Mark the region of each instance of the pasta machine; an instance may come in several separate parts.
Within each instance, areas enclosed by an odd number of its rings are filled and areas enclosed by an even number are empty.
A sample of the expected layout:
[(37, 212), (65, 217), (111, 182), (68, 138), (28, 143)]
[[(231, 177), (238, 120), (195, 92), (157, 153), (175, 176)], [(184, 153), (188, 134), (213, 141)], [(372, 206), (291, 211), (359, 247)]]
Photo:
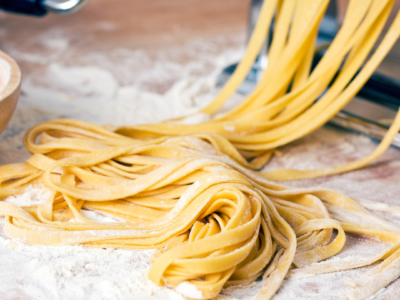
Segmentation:
[[(390, 122), (395, 116), (400, 104), (400, 42), (398, 41), (389, 54), (387, 59), (391, 60), (391, 65), (398, 66), (397, 76), (390, 76), (379, 73), (379, 69), (371, 77), (353, 100), (339, 113), (334, 118), (330, 120), (331, 124), (350, 130), (365, 134), (375, 139), (380, 140), (384, 137), (388, 129)], [(323, 44), (332, 41), (343, 19), (343, 14), (349, 1), (347, 0), (330, 1), (330, 3), (324, 17), (320, 23), (317, 44)], [(238, 92), (245, 95), (249, 94), (255, 87), (268, 63), (268, 58), (267, 53), (269, 37), (267, 37), (260, 54), (256, 60), (246, 79), (239, 88)], [(259, 14), (263, 0), (252, 0), (251, 3), (249, 17), (249, 37), (253, 29)], [(223, 85), (227, 81), (234, 71), (237, 65), (236, 63), (225, 68), (219, 76), (217, 80), (219, 85)], [(396, 14), (400, 7), (400, 0), (396, 0), (394, 6), (391, 18)], [(393, 140), (392, 145), (400, 148), (400, 133)], [(314, 58), (314, 66), (324, 54), (323, 53), (316, 52)], [(273, 35), (271, 30), (269, 36)]]

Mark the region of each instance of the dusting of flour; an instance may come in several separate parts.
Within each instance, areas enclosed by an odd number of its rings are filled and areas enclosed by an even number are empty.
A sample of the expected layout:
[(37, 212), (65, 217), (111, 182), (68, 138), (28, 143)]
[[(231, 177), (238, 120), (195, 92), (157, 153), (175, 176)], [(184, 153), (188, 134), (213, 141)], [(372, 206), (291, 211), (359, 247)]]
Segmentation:
[[(65, 38), (43, 38), (43, 45), (49, 48), (54, 53), (45, 58), (34, 54), (11, 51), (17, 59), (40, 66), (45, 69), (42, 76), (26, 76), (23, 82), (20, 100), (15, 113), (9, 125), (0, 137), (0, 165), (24, 161), (29, 155), (22, 145), (23, 134), (32, 126), (40, 122), (56, 118), (75, 118), (101, 125), (106, 124), (119, 125), (149, 123), (191, 114), (209, 102), (218, 91), (215, 82), (216, 75), (228, 64), (239, 60), (243, 49), (231, 46), (213, 56), (207, 53), (207, 47), (213, 48), (217, 42), (209, 44), (202, 43), (204, 54), (196, 57), (197, 62), (181, 64), (171, 62), (163, 54), (152, 58), (143, 51), (134, 51), (126, 49), (115, 49), (111, 54), (131, 66), (135, 72), (118, 69), (118, 75), (125, 74), (135, 80), (127, 82), (108, 70), (107, 62), (109, 58), (100, 55), (88, 57), (83, 65), (67, 66), (59, 63), (60, 53), (67, 49), (69, 43)], [(73, 299), (80, 300), (143, 299), (182, 300), (186, 297), (201, 298), (201, 292), (192, 285), (183, 283), (175, 289), (157, 286), (146, 277), (151, 265), (149, 261), (155, 250), (92, 249), (77, 245), (71, 246), (41, 246), (27, 245), (17, 240), (10, 240), (3, 231), (4, 218), (0, 218), (0, 295), (6, 295), (7, 299)], [(41, 186), (29, 186), (23, 195), (8, 196), (4, 201), (19, 206), (41, 205), (52, 195), (50, 191)], [(120, 222), (124, 221), (105, 214), (83, 209), (80, 213), (87, 219), (100, 223)], [(182, 52), (191, 52), (197, 43), (189, 43), (169, 54), (175, 56)], [(185, 123), (197, 123), (205, 120), (208, 115), (195, 115), (183, 121)], [(159, 92), (160, 79), (175, 79), (164, 92)], [(195, 74), (202, 68), (201, 64), (208, 65), (207, 76)], [(148, 82), (158, 84), (153, 89)], [(118, 66), (124, 66), (124, 62), (120, 61)], [(80, 222), (76, 218), (72, 222)]]
[(13, 195), (8, 197), (4, 199), (4, 203), (5, 202), (18, 206), (22, 206), (39, 205), (45, 203), (45, 202), (51, 195), (52, 194), (50, 190), (48, 190), (41, 186), (28, 186), (24, 194), (20, 195)]
[(176, 288), (176, 291), (187, 297), (194, 299), (203, 299), (203, 295), (201, 291), (197, 289), (197, 287), (196, 286), (185, 281), (185, 282), (180, 283)]
[[(211, 101), (218, 91), (215, 82), (215, 77), (223, 67), (238, 60), (242, 53), (242, 40), (229, 47), (225, 47), (218, 41), (195, 41), (174, 50), (163, 51), (152, 55), (141, 49), (115, 49), (106, 55), (100, 52), (81, 57), (74, 56), (77, 65), (64, 64), (61, 59), (71, 47), (67, 38), (60, 35), (44, 37), (41, 42), (50, 54), (46, 57), (30, 51), (10, 50), (11, 54), (20, 61), (38, 68), (42, 73), (32, 73), (24, 78), (20, 100), (16, 111), (9, 125), (0, 137), (0, 165), (23, 161), (30, 156), (22, 145), (22, 138), (27, 129), (40, 122), (56, 118), (75, 118), (100, 125), (105, 124), (119, 125), (149, 123), (191, 114)], [(2, 299), (84, 299), (93, 300), (130, 299), (175, 300), (200, 297), (200, 292), (191, 285), (184, 283), (173, 289), (157, 286), (146, 278), (150, 266), (149, 259), (155, 250), (140, 251), (86, 248), (78, 245), (57, 247), (33, 246), (6, 237), (1, 228), (0, 233), (0, 293)], [(283, 156), (275, 156), (267, 168), (290, 168), (307, 169), (329, 166), (363, 157), (375, 148), (376, 144), (366, 137), (345, 133), (329, 127), (325, 127), (305, 138), (279, 149)], [(312, 180), (289, 183), (294, 186), (317, 186), (334, 189), (353, 197), (399, 205), (400, 185), (400, 153), (391, 148), (374, 166), (347, 174)], [(286, 280), (274, 299), (294, 300), (325, 299), (346, 299), (346, 293), (352, 288), (345, 284), (344, 280), (354, 280), (369, 268), (308, 277), (302, 276)], [(350, 261), (373, 256), (385, 249), (388, 245), (349, 234), (344, 250), (335, 259)], [(51, 192), (41, 187), (32, 186), (22, 195), (9, 197), (4, 201), (20, 206), (37, 205), (45, 202)], [(263, 281), (257, 281), (248, 286), (226, 288), (217, 298), (222, 300), (253, 300), (263, 285)], [(123, 222), (112, 217), (92, 211), (82, 210), (82, 216), (100, 223)], [(192, 124), (207, 120), (209, 116), (202, 114), (194, 114), (180, 122)], [(196, 53), (194, 61), (181, 64), (173, 59), (188, 53)], [(379, 298), (399, 290), (397, 280), (375, 298)], [(226, 110), (242, 98), (234, 97), (234, 101), (226, 104)], [(227, 125), (226, 130), (235, 132), (235, 127)]]
[(103, 300), (116, 299), (184, 299), (172, 290), (159, 287), (147, 279), (147, 273), (151, 265), (148, 259), (153, 255), (154, 250), (135, 251), (115, 249), (89, 249), (82, 246), (28, 246), (18, 241), (0, 237), (0, 248), (2, 269), (8, 270), (0, 272), (0, 295), (7, 295), (7, 299), (83, 299)]

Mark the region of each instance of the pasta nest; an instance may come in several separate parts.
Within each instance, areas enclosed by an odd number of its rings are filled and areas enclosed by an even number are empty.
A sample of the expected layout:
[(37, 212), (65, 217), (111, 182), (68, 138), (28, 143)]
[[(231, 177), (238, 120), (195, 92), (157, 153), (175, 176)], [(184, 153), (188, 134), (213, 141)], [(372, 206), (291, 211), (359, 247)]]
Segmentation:
[[(215, 146), (229, 144), (228, 140), (210, 135), (167, 137), (143, 141), (120, 135), (106, 129), (80, 121), (62, 119), (39, 124), (27, 132), (24, 145), (32, 154), (26, 163), (0, 166), (0, 197), (22, 193), (28, 185), (41, 184), (53, 192), (44, 204), (20, 207), (0, 201), (0, 215), (7, 217), (4, 229), (8, 236), (21, 239), (29, 244), (50, 245), (66, 245), (81, 244), (88, 247), (139, 249), (158, 249), (152, 259), (153, 264), (147, 276), (155, 283), (174, 287), (185, 281), (195, 285), (205, 299), (214, 298), (225, 286), (250, 284), (258, 278), (263, 278), (265, 282), (258, 298), (272, 298), (288, 274), (304, 270), (312, 274), (329, 272), (356, 267), (354, 264), (316, 263), (336, 255), (343, 247), (346, 239), (345, 231), (359, 233), (395, 244), (399, 242), (398, 228), (370, 213), (357, 201), (330, 190), (322, 189), (292, 189), (265, 179), (262, 173), (243, 166), (245, 160), (239, 153), (229, 156)], [(94, 210), (118, 218), (121, 222), (100, 224), (82, 217), (81, 209)], [(390, 256), (394, 248), (374, 260)], [(357, 218), (363, 220), (361, 225), (349, 221)], [(356, 264), (359, 266), (373, 263), (369, 261)]]

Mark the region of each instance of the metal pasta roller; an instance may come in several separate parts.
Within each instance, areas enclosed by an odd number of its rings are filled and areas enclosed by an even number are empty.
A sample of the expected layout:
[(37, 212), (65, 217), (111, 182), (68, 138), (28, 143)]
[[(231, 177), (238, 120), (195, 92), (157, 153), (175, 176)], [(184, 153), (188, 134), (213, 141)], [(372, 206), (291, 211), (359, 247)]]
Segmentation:
[[(391, 51), (388, 56), (392, 63), (391, 67), (395, 66), (398, 67), (397, 76), (388, 76), (379, 73), (379, 70), (373, 74), (356, 96), (343, 110), (330, 120), (330, 123), (344, 128), (362, 133), (379, 140), (383, 139), (387, 131), (390, 124), (390, 120), (394, 118), (400, 105), (400, 42), (397, 42)], [(343, 18), (343, 14), (349, 1), (347, 0), (339, 0), (335, 1), (331, 1), (319, 29), (317, 44), (329, 43), (335, 36)], [(255, 62), (247, 77), (238, 89), (238, 92), (245, 95), (250, 93), (255, 87), (268, 63), (267, 51), (268, 47), (268, 43), (271, 39), (267, 37), (266, 42), (263, 47), (259, 56)], [(249, 36), (254, 28), (263, 0), (252, 0), (250, 9), (249, 20)], [(225, 68), (218, 78), (218, 84), (222, 85), (227, 81), (234, 71), (237, 65), (236, 63)], [(316, 52), (314, 58), (313, 65), (315, 66), (321, 58), (324, 53)], [(392, 143), (395, 147), (400, 147), (400, 133), (394, 139)], [(400, 7), (400, 0), (396, 0), (392, 14), (396, 14)], [(273, 32), (268, 33), (271, 36)]]
[(30, 15), (35, 16), (43, 16), (50, 12), (58, 14), (65, 14), (72, 13), (78, 10), (84, 6), (89, 0), (0, 0), (0, 9), (5, 11), (14, 13)]

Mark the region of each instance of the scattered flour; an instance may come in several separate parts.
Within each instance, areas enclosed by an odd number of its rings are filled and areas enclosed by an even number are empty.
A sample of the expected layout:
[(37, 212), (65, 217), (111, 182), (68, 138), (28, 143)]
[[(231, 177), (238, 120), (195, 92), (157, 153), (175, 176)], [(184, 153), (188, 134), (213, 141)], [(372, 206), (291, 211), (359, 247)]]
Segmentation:
[(185, 124), (189, 124), (187, 125), (194, 124), (198, 124), (200, 123), (209, 121), (211, 118), (209, 114), (202, 113), (198, 113), (191, 116), (189, 116), (183, 119), (176, 123)]
[(387, 292), (386, 288), (383, 288), (375, 294), (365, 300), (376, 300), (381, 296), (383, 296)]
[(45, 203), (47, 199), (51, 196), (52, 192), (42, 187), (37, 187), (29, 186), (26, 190), (24, 194), (20, 195), (16, 195), (10, 196), (4, 199), (5, 202), (16, 205), (17, 206), (24, 206), (37, 205)]
[[(242, 41), (211, 56), (207, 47), (214, 51), (213, 47), (218, 44), (192, 43), (176, 50), (178, 54), (171, 52), (165, 58), (165, 54), (152, 57), (142, 50), (117, 49), (111, 51), (111, 58), (99, 53), (86, 58), (80, 65), (69, 65), (60, 63), (61, 53), (66, 53), (69, 46), (69, 40), (53, 33), (44, 36), (40, 43), (49, 49), (49, 56), (41, 56), (33, 51), (9, 50), (16, 59), (42, 68), (43, 75), (24, 76), (21, 97), (15, 113), (9, 125), (0, 137), (0, 165), (24, 161), (29, 155), (22, 145), (23, 134), (32, 126), (40, 122), (56, 118), (76, 118), (101, 125), (106, 124), (120, 125), (158, 122), (163, 120), (191, 114), (209, 102), (218, 91), (215, 82), (215, 77), (223, 67), (238, 60), (243, 52), (238, 47)], [(55, 299), (66, 300), (70, 299), (85, 300), (137, 299), (184, 300), (182, 294), (194, 298), (201, 298), (201, 293), (193, 285), (183, 284), (178, 287), (178, 291), (169, 288), (157, 286), (146, 277), (151, 264), (148, 259), (153, 255), (154, 250), (133, 251), (129, 250), (93, 249), (80, 246), (68, 246), (54, 247), (25, 245), (20, 241), (8, 239), (0, 227), (0, 295), (6, 295), (6, 299)], [(38, 205), (45, 202), (50, 195), (50, 191), (33, 185), (22, 195), (6, 197), (5, 201), (20, 206)], [(119, 222), (123, 221), (102, 213), (82, 209), (81, 214), (89, 220), (101, 223)], [(196, 57), (196, 62), (183, 64), (170, 61), (170, 57), (178, 56), (181, 51), (191, 53), (195, 48), (201, 55)], [(182, 122), (197, 123), (206, 119), (208, 115), (193, 115)], [(163, 92), (158, 91), (163, 79), (167, 81), (169, 87)], [(116, 75), (110, 71), (116, 66), (121, 66)], [(118, 62), (107, 65), (114, 58)], [(0, 225), (5, 221), (1, 218)]]
[(312, 277), (317, 275), (306, 273), (298, 272), (292, 275), (288, 278), (286, 279), (289, 280), (296, 280)]
[(1, 266), (7, 270), (0, 272), (0, 294), (6, 296), (6, 299), (79, 299), (85, 300), (134, 299), (185, 299), (179, 294), (169, 289), (157, 286), (147, 279), (147, 273), (150, 267), (149, 258), (154, 254), (154, 250), (143, 250), (139, 251), (114, 249), (91, 249), (80, 246), (62, 246), (58, 247), (46, 246), (29, 246), (15, 240), (11, 240), (0, 237)]
[(187, 282), (182, 282), (175, 288), (177, 292), (187, 297), (195, 299), (203, 299), (203, 295), (201, 291), (197, 289), (198, 288), (194, 285)]
[(373, 210), (377, 210), (377, 211), (381, 210), (384, 211), (388, 209), (389, 207), (389, 205), (384, 203), (370, 202), (363, 202), (362, 204), (365, 208)]
[[(109, 216), (106, 214), (95, 211), (83, 209), (80, 212), (82, 216), (89, 220), (99, 223), (110, 223), (121, 222), (125, 222), (125, 220), (120, 219), (113, 216)], [(71, 219), (70, 222), (80, 222), (80, 220), (75, 218), (73, 219)]]
[[(69, 38), (51, 30), (38, 42), (48, 49), (49, 55), (40, 55), (28, 43), (25, 50), (20, 48), (16, 50), (4, 43), (17, 60), (41, 69), (44, 73), (34, 72), (25, 76), (20, 99), (17, 109), (9, 125), (0, 137), (0, 165), (24, 161), (29, 155), (22, 145), (22, 138), (27, 129), (39, 122), (56, 118), (75, 118), (99, 124), (123, 125), (156, 122), (191, 114), (207, 104), (219, 92), (214, 80), (221, 68), (240, 59), (242, 39), (221, 51), (222, 42), (195, 41), (174, 50), (162, 51), (152, 55), (141, 49), (116, 48), (107, 54), (96, 52), (78, 58), (71, 48)], [(6, 299), (78, 299), (98, 300), (122, 299), (159, 300), (184, 299), (181, 294), (194, 298), (199, 297), (199, 292), (186, 284), (180, 285), (177, 290), (157, 286), (147, 279), (147, 273), (151, 265), (149, 259), (155, 250), (133, 251), (129, 250), (93, 249), (76, 246), (48, 247), (26, 245), (16, 240), (9, 240), (0, 229), (0, 295), (6, 295)], [(332, 165), (339, 161), (344, 162), (365, 156), (375, 148), (376, 144), (366, 137), (340, 132), (333, 128), (325, 127), (316, 132), (281, 149), (284, 155), (274, 157), (268, 168), (292, 168), (307, 169)], [(318, 186), (332, 188), (354, 197), (399, 204), (400, 154), (391, 148), (379, 161), (398, 159), (395, 163), (377, 167), (328, 178), (289, 183), (295, 186)], [(369, 268), (301, 278), (297, 280), (287, 280), (274, 298), (287, 300), (332, 299), (345, 299), (350, 288), (343, 281), (356, 279)], [(340, 259), (351, 260), (360, 255), (373, 256), (388, 245), (349, 235), (344, 249), (339, 255)], [(263, 285), (263, 281), (257, 281), (249, 286), (224, 289), (218, 299), (224, 300), (253, 299)], [(43, 203), (49, 195), (47, 191), (37, 187), (30, 187), (24, 195), (8, 197), (6, 201), (16, 205), (23, 206)], [(121, 221), (92, 211), (82, 210), (83, 217), (101, 223)], [(198, 114), (183, 119), (183, 123), (194, 124), (207, 119), (208, 115)], [(183, 54), (196, 53), (191, 63), (180, 63), (175, 59)], [(224, 112), (243, 99), (236, 95), (222, 107)], [(113, 24), (101, 23), (98, 29), (113, 30)], [(74, 57), (75, 65), (63, 63), (63, 57)], [(236, 129), (227, 124), (226, 129), (232, 131)]]
[[(157, 286), (146, 277), (151, 264), (149, 260), (156, 250), (146, 250), (92, 249), (81, 246), (33, 246), (27, 245), (17, 240), (12, 240), (4, 236), (0, 236), (0, 263), (3, 271), (0, 271), (0, 295), (7, 295), (11, 299), (19, 298), (21, 294), (32, 299), (91, 299), (95, 300), (124, 299), (185, 299), (179, 294), (184, 294), (185, 291), (177, 293), (173, 290)], [(31, 187), (22, 195), (6, 197), (5, 201), (18, 206), (26, 206), (44, 203), (49, 196), (51, 192), (41, 187)], [(117, 222), (118, 220), (93, 211), (82, 210), (82, 215), (89, 219), (100, 223)], [(5, 218), (1, 218), (1, 228)], [(19, 281), (16, 286), (15, 280)]]

